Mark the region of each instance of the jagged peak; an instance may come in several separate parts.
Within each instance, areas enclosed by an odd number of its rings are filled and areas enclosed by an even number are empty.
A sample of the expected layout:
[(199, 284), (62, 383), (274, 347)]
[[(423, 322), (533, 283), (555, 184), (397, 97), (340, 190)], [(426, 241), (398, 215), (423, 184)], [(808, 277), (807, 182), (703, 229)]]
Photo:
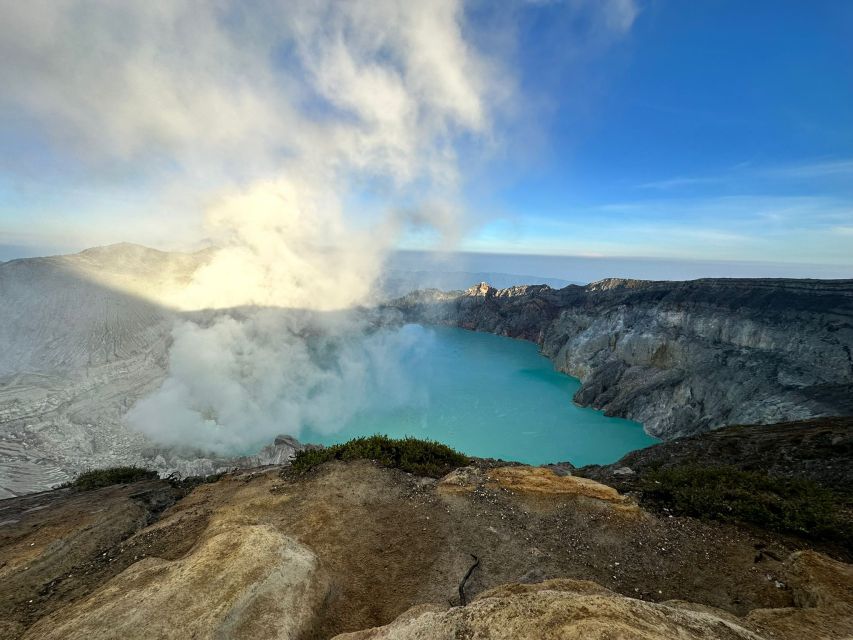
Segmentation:
[(509, 297), (523, 295), (533, 292), (548, 291), (553, 290), (550, 286), (546, 284), (516, 285), (502, 289), (498, 289), (485, 282), (481, 282), (472, 286), (465, 290), (464, 295), (470, 297)]
[(611, 277), (589, 283), (586, 288), (592, 291), (605, 291), (623, 287), (628, 288), (634, 288), (647, 282), (643, 280), (623, 278)]
[(497, 289), (485, 282), (481, 282), (472, 286), (465, 290), (465, 295), (475, 297), (488, 297), (493, 296)]

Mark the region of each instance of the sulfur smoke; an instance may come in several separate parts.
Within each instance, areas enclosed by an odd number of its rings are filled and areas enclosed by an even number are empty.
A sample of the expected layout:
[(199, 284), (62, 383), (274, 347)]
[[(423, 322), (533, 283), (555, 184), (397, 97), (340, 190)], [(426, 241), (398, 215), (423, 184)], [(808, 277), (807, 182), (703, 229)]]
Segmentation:
[[(203, 449), (221, 454), (244, 452), (268, 442), (279, 432), (299, 436), (305, 426), (325, 433), (342, 427), (347, 419), (378, 401), (392, 405), (423, 400), (409, 372), (423, 335), (392, 329), (365, 331), (365, 320), (354, 308), (367, 303), (387, 250), (410, 224), (427, 225), (451, 235), (459, 177), (454, 143), (460, 135), (486, 135), (489, 126), (485, 106), (489, 66), (462, 38), (462, 10), (458, 2), (383, 2), (321, 3), (307, 2), (282, 5), (274, 40), (284, 59), (255, 63), (249, 73), (260, 69), (280, 83), (283, 77), (298, 86), (295, 95), (277, 95), (288, 130), (271, 124), (271, 143), (260, 150), (272, 167), (263, 177), (214, 195), (206, 212), (206, 231), (219, 250), (170, 303), (183, 311), (220, 310), (201, 321), (183, 321), (174, 328), (167, 379), (157, 391), (137, 403), (127, 415), (127, 424), (165, 445)], [(248, 96), (253, 104), (267, 105), (266, 89), (254, 87)], [(381, 194), (381, 206), (364, 204), (366, 189)], [(288, 151), (275, 161), (275, 143)]]
[[(211, 260), (195, 272), (186, 287), (161, 301), (183, 313), (173, 332), (166, 381), (127, 414), (127, 424), (164, 444), (228, 452), (249, 449), (283, 431), (298, 435), (304, 426), (330, 431), (377, 396), (392, 402), (408, 402), (418, 391), (406, 376), (418, 339), (407, 331), (370, 330), (357, 308), (368, 303), (387, 252), (403, 234), (417, 227), (440, 238), (453, 238), (465, 227), (460, 215), (461, 157), (494, 145), (494, 117), (514, 92), (513, 75), (494, 50), (485, 51), (471, 38), (464, 0), (311, 0), (104, 2), (88, 0), (34, 0), (4, 4), (0, 31), (0, 109), (24, 110), (53, 149), (63, 149), (80, 176), (129, 175), (152, 187), (151, 211), (141, 218), (120, 219), (117, 224), (174, 234), (195, 226), (194, 219), (175, 210), (205, 211), (198, 233), (217, 248)], [(636, 13), (631, 0), (573, 1), (571, 7), (601, 8), (609, 29), (626, 30)]]
[[(335, 432), (360, 411), (375, 411), (427, 401), (408, 368), (417, 365), (427, 334), (409, 329), (366, 332), (351, 318), (330, 328), (327, 319), (306, 319), (265, 309), (242, 318), (220, 317), (209, 327), (186, 321), (174, 329), (175, 342), (170, 352), (170, 375), (157, 392), (138, 402), (127, 416), (130, 423), (163, 445), (204, 450), (222, 455), (254, 452), (281, 432), (299, 437), (306, 426), (319, 433)], [(303, 334), (308, 327), (313, 332), (309, 337)]]

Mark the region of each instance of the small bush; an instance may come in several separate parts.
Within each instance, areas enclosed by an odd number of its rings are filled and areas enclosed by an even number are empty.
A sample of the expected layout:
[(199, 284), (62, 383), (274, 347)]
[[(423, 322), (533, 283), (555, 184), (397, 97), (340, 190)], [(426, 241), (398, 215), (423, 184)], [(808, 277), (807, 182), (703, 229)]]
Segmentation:
[(395, 468), (418, 475), (436, 477), (444, 475), (452, 469), (469, 463), (468, 457), (440, 443), (413, 438), (395, 439), (380, 435), (357, 438), (344, 443), (321, 449), (307, 449), (298, 452), (291, 466), (298, 471), (304, 472), (331, 460), (346, 460), (367, 459), (376, 461), (384, 466)]
[(182, 477), (176, 473), (171, 475), (165, 479), (171, 486), (184, 492), (188, 493), (198, 486), (205, 484), (210, 484), (218, 482), (226, 473), (218, 473), (202, 476), (194, 476)]
[(689, 464), (650, 471), (641, 481), (643, 500), (669, 509), (676, 514), (733, 522), (746, 522), (768, 530), (824, 539), (842, 539), (850, 533), (850, 525), (842, 517), (841, 501), (831, 492), (805, 479), (779, 478), (726, 466), (702, 466)]
[(138, 467), (128, 466), (92, 470), (82, 473), (69, 484), (71, 486), (82, 491), (90, 490), (117, 484), (125, 484), (145, 480), (151, 480), (159, 477), (156, 471)]

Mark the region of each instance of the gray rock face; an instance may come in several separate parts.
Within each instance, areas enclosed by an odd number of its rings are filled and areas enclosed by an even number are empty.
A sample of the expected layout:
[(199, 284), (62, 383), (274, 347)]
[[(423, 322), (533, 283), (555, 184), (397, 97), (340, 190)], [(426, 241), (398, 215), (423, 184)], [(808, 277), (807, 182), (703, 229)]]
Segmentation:
[(642, 422), (649, 433), (667, 440), (732, 424), (764, 424), (823, 416), (853, 414), (853, 280), (711, 279), (682, 282), (610, 279), (584, 286), (569, 286), (556, 291), (544, 285), (496, 289), (484, 283), (462, 292), (421, 291), (393, 302), (406, 320), (449, 325), (534, 341), (559, 370), (580, 379), (582, 386), (573, 399), (578, 403)]
[(179, 452), (164, 450), (154, 455), (150, 452), (144, 463), (146, 467), (155, 470), (163, 477), (176, 473), (181, 477), (206, 476), (229, 471), (239, 468), (246, 469), (273, 465), (286, 466), (292, 462), (297, 452), (318, 445), (303, 445), (297, 439), (287, 435), (278, 435), (272, 444), (264, 446), (257, 454), (232, 457), (208, 457), (199, 452), (196, 456), (189, 452)]

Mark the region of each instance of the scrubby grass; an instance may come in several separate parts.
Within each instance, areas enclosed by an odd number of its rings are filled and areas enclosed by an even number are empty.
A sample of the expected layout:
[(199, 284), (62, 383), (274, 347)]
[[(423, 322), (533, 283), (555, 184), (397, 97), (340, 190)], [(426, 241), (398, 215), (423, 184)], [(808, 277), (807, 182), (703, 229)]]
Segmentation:
[(853, 533), (850, 524), (844, 517), (844, 502), (833, 493), (805, 479), (779, 478), (726, 466), (703, 466), (688, 464), (650, 471), (640, 482), (644, 501), (669, 509), (676, 514), (732, 522), (745, 522), (771, 531), (796, 534), (803, 537), (830, 540), (843, 540)]
[(126, 466), (92, 470), (82, 473), (73, 480), (69, 485), (79, 490), (85, 491), (117, 484), (125, 484), (145, 480), (151, 480), (159, 478), (157, 472), (140, 467)]
[(367, 459), (376, 461), (384, 466), (395, 468), (418, 475), (434, 477), (440, 477), (454, 468), (468, 464), (470, 458), (441, 443), (413, 438), (394, 439), (381, 435), (357, 438), (344, 443), (321, 449), (307, 449), (298, 452), (292, 463), (292, 468), (301, 472), (307, 471), (323, 463), (333, 460), (346, 460)]

